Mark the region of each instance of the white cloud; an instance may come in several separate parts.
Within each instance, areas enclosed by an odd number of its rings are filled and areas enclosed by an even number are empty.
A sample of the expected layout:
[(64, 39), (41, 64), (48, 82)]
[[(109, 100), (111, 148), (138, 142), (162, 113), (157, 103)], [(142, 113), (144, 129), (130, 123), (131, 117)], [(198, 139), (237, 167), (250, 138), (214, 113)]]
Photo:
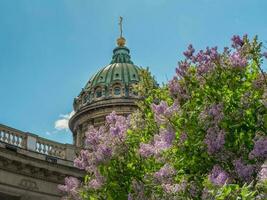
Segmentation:
[(72, 112), (71, 112), (68, 114), (61, 114), (59, 117), (61, 118), (57, 120), (55, 122), (55, 129), (60, 130), (65, 130), (65, 131), (69, 130), (68, 124), (69, 120), (75, 113), (73, 110)]
[(47, 135), (51, 135), (51, 132), (47, 131), (46, 132), (45, 134)]

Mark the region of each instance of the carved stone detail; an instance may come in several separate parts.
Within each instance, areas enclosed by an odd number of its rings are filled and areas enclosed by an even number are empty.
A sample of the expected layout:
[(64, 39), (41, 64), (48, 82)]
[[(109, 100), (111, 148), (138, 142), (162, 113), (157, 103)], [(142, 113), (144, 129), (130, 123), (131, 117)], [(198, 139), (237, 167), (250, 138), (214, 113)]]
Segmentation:
[(23, 188), (28, 190), (32, 190), (34, 191), (39, 190), (39, 187), (38, 187), (36, 182), (29, 179), (21, 179), (20, 183), (18, 185)]

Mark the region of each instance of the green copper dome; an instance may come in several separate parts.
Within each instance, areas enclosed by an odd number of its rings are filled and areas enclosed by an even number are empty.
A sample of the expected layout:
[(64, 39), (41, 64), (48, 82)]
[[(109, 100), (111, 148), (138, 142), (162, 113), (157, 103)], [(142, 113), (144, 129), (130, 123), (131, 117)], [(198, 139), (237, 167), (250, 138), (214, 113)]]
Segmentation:
[(89, 89), (98, 85), (102, 85), (109, 86), (113, 84), (115, 82), (121, 82), (125, 84), (129, 84), (132, 82), (138, 82), (139, 80), (139, 74), (138, 76), (139, 67), (133, 64), (129, 55), (130, 51), (128, 48), (124, 47), (118, 47), (113, 50), (113, 55), (112, 60), (109, 65), (108, 65), (104, 67), (95, 74), (88, 82), (85, 87), (85, 89)]
[(140, 69), (138, 66), (134, 65), (131, 59), (130, 55), (130, 51), (127, 47), (123, 46), (117, 46), (113, 51), (113, 55), (110, 64), (106, 66), (101, 69), (93, 76), (89, 80), (81, 92), (78, 97), (75, 98), (74, 103), (74, 107), (75, 111), (89, 104), (102, 100), (106, 99), (119, 98), (137, 98), (138, 95), (133, 92), (133, 88), (140, 80), (139, 73)]

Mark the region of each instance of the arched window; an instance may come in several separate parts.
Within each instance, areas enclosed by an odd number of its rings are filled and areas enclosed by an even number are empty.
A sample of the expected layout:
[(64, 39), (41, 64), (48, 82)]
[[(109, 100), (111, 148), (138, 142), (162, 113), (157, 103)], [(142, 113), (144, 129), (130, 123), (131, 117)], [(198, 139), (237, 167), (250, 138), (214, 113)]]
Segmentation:
[(102, 97), (102, 90), (103, 89), (100, 88), (96, 89), (95, 95), (97, 99), (98, 98)]
[(84, 105), (87, 101), (88, 95), (84, 95), (83, 98), (83, 103)]
[(114, 87), (114, 95), (118, 96), (121, 95), (121, 88), (119, 86), (115, 86), (117, 87)]

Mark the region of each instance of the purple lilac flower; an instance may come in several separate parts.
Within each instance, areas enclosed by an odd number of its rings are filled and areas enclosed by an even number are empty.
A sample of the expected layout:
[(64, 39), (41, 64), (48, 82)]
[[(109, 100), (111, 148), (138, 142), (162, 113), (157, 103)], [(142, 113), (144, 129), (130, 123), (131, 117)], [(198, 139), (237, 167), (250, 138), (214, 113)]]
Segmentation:
[(111, 114), (106, 117), (108, 126), (109, 126), (110, 134), (110, 135), (123, 141), (125, 139), (127, 130), (129, 126), (129, 120), (122, 116), (116, 115), (117, 114), (113, 111)]
[(177, 98), (177, 97), (181, 99), (188, 99), (189, 97), (186, 87), (182, 85), (181, 84), (176, 76), (174, 77), (173, 78), (173, 79), (169, 81), (168, 86), (170, 93), (172, 96)]
[(117, 118), (116, 112), (114, 110), (113, 112), (106, 116), (106, 121), (108, 124), (115, 123)]
[(149, 157), (153, 155), (154, 155), (154, 146), (150, 144), (146, 144), (142, 143), (140, 144), (139, 153), (140, 155), (145, 158)]
[(100, 189), (103, 185), (103, 182), (99, 179), (94, 178), (94, 180), (93, 178), (90, 182), (89, 180), (88, 187), (95, 190), (96, 190)]
[(178, 107), (177, 104), (174, 103), (172, 106), (168, 106), (167, 102), (163, 101), (161, 101), (159, 105), (153, 104), (152, 103), (152, 108), (154, 113), (156, 122), (159, 124), (164, 124), (169, 121), (167, 120), (169, 119), (178, 111)]
[(206, 50), (207, 51), (200, 50), (197, 54), (192, 61), (197, 64), (197, 71), (199, 75), (202, 75), (207, 73), (213, 70), (216, 62), (219, 62), (220, 56), (220, 55), (217, 50), (217, 47), (213, 47), (211, 48), (207, 47)]
[(238, 159), (233, 162), (235, 169), (235, 170), (237, 174), (240, 179), (247, 182), (251, 181), (253, 177), (252, 178), (254, 171), (255, 173), (255, 166), (253, 165), (247, 164), (247, 165), (243, 163), (244, 162), (240, 159)]
[(262, 55), (267, 59), (267, 52), (264, 52)]
[(239, 52), (234, 52), (230, 57), (230, 61), (231, 65), (235, 68), (242, 68), (247, 66), (247, 59), (241, 56)]
[(188, 69), (190, 65), (191, 64), (186, 61), (182, 61), (178, 63), (178, 68), (176, 68), (176, 74), (181, 78), (183, 78), (187, 73)]
[(254, 147), (252, 151), (250, 152), (249, 157), (251, 159), (258, 158), (262, 159), (266, 159), (267, 157), (267, 137), (261, 137), (261, 138), (254, 142)]
[(106, 144), (103, 144), (99, 145), (95, 155), (96, 155), (97, 161), (97, 163), (102, 163), (109, 160), (112, 155), (112, 148), (107, 146)]
[(242, 47), (244, 45), (244, 41), (241, 39), (239, 35), (234, 35), (231, 40), (232, 40), (232, 47), (237, 48)]
[(77, 178), (73, 177), (66, 177), (65, 180), (65, 185), (58, 185), (58, 189), (72, 199), (76, 200), (80, 200), (81, 198), (79, 197), (78, 188), (79, 188), (81, 183)]
[(208, 113), (213, 119), (215, 123), (216, 124), (222, 120), (224, 115), (223, 114), (223, 104), (221, 103), (217, 103), (219, 104), (214, 104), (209, 108)]
[(180, 185), (178, 184), (176, 184), (165, 183), (161, 184), (162, 187), (164, 192), (168, 194), (174, 194), (180, 192), (182, 189)]
[(204, 141), (208, 148), (208, 152), (209, 154), (213, 154), (217, 152), (224, 146), (225, 140), (225, 134), (224, 130), (221, 130), (217, 127), (210, 127), (207, 131), (207, 133)]
[(212, 170), (209, 176), (209, 180), (215, 185), (217, 185), (221, 186), (227, 183), (228, 183), (230, 178), (228, 173), (223, 170), (220, 166), (216, 165), (215, 165)]
[(88, 187), (92, 189), (97, 190), (99, 189), (104, 185), (105, 179), (100, 173), (98, 170), (95, 170), (94, 174), (95, 176), (95, 178), (91, 179), (88, 184)]
[(191, 43), (188, 47), (187, 51), (183, 52), (183, 53), (187, 59), (190, 59), (193, 55), (195, 51), (195, 50), (192, 45)]
[(168, 85), (169, 89), (170, 92), (172, 96), (176, 96), (179, 92), (180, 91), (179, 86), (180, 88), (179, 84), (178, 79), (177, 77), (173, 77), (173, 79), (169, 81)]
[(88, 150), (81, 150), (79, 157), (75, 158), (74, 161), (74, 166), (80, 169), (86, 169), (90, 164), (89, 165), (89, 160), (88, 160), (90, 156), (88, 155), (90, 154)]
[(171, 147), (173, 142), (175, 138), (175, 134), (173, 130), (171, 128), (167, 129), (160, 128), (160, 133), (155, 135), (153, 139), (153, 143), (151, 144), (140, 143), (139, 153), (142, 157), (146, 158), (154, 155), (158, 155), (163, 151)]
[(209, 58), (206, 60), (215, 61), (219, 59), (219, 54), (217, 50), (219, 49), (217, 47), (213, 47), (211, 48), (207, 47), (206, 50), (206, 54)]
[(86, 138), (85, 141), (85, 145), (91, 148), (95, 148), (94, 147), (99, 144), (100, 140), (99, 136), (100, 136), (99, 132), (92, 126), (91, 125), (88, 129), (88, 130), (85, 134)]
[(167, 163), (160, 169), (160, 170), (154, 173), (154, 177), (157, 182), (164, 183), (169, 182), (172, 177), (176, 175), (176, 171), (172, 166)]
[(212, 126), (217, 126), (220, 121), (222, 120), (224, 116), (223, 111), (223, 103), (216, 103), (218, 104), (213, 104), (209, 106), (209, 107), (205, 109), (200, 113), (199, 118), (202, 122), (206, 122), (206, 123), (214, 125)]
[(173, 130), (171, 129), (165, 129), (161, 128), (160, 131), (160, 133), (155, 135), (154, 138), (154, 150), (155, 154), (158, 154), (167, 149), (171, 147), (174, 139), (175, 139), (175, 134)]
[(200, 76), (201, 75), (208, 73), (210, 70), (209, 65), (199, 65), (197, 68), (197, 72)]

